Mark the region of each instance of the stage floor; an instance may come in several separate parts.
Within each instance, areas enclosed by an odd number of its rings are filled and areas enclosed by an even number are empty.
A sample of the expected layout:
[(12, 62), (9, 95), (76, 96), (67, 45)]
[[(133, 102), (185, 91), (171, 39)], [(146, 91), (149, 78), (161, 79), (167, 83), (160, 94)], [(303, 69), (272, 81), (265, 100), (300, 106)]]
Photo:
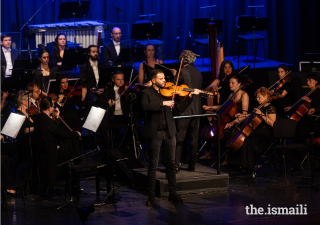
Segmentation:
[[(156, 203), (154, 207), (146, 207), (147, 193), (144, 191), (134, 186), (121, 187), (120, 193), (130, 202), (131, 208), (123, 199), (116, 204), (116, 211), (112, 204), (108, 204), (100, 208), (95, 208), (95, 212), (91, 213), (86, 224), (98, 225), (99, 224), (124, 224), (128, 225), (161, 224), (241, 224), (271, 224), (275, 225), (286, 224), (319, 224), (320, 212), (319, 202), (320, 198), (319, 192), (315, 192), (309, 188), (299, 188), (295, 187), (295, 182), (301, 181), (297, 173), (290, 173), (288, 177), (287, 187), (284, 187), (283, 179), (283, 175), (276, 175), (271, 178), (279, 181), (276, 183), (269, 183), (265, 181), (259, 180), (246, 187), (246, 181), (230, 178), (229, 189), (225, 191), (217, 192), (202, 192), (195, 194), (182, 195), (186, 202), (184, 205), (168, 203), (167, 197), (156, 198)], [(10, 213), (12, 224), (24, 224), (28, 225), (41, 224), (51, 225), (76, 224), (82, 223), (79, 219), (77, 212), (77, 206), (73, 204), (57, 212), (53, 211), (59, 206), (64, 205), (64, 185), (62, 181), (58, 181), (56, 185), (54, 197), (46, 199), (39, 197), (37, 188), (35, 186), (35, 193), (31, 198), (27, 200), (27, 206), (29, 217), (26, 219), (21, 196), (8, 198)], [(247, 215), (245, 207), (251, 204), (257, 208), (261, 207), (266, 211), (269, 203), (273, 207), (297, 207), (296, 204), (302, 204), (307, 210), (308, 215)], [(96, 197), (95, 190), (95, 183), (94, 179), (81, 180), (81, 188), (85, 188), (85, 193), (81, 194), (81, 204), (88, 206), (94, 203), (98, 203), (104, 199), (106, 195), (106, 191), (102, 191), (100, 197)], [(3, 206), (1, 220), (2, 224), (7, 224), (7, 213)], [(319, 172), (317, 170), (316, 175), (315, 183), (320, 183)], [(103, 180), (100, 187), (105, 188), (105, 183)]]

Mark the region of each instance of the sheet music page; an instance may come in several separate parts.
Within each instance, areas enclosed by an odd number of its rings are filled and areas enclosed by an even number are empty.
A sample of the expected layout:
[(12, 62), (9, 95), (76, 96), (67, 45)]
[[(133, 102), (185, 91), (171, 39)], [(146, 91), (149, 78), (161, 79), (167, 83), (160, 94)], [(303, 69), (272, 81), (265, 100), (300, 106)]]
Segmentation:
[(92, 106), (92, 107), (86, 120), (83, 126), (83, 128), (85, 128), (94, 132), (96, 132), (105, 114), (106, 110), (101, 108), (99, 108)]
[(16, 138), (17, 135), (20, 130), (22, 125), (26, 118), (26, 116), (15, 113), (11, 113), (4, 126), (1, 132), (3, 134), (13, 138)]

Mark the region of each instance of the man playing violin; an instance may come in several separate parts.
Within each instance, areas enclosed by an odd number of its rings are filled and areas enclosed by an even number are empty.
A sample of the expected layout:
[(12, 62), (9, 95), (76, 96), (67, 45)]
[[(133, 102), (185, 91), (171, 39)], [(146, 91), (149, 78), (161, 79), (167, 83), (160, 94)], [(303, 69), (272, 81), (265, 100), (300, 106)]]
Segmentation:
[(146, 143), (149, 154), (148, 185), (149, 198), (146, 203), (147, 207), (154, 205), (155, 199), (155, 189), (156, 171), (158, 164), (159, 155), (161, 146), (163, 146), (164, 155), (166, 164), (169, 190), (169, 201), (182, 203), (185, 201), (179, 197), (176, 192), (176, 170), (175, 161), (176, 139), (176, 128), (172, 113), (172, 109), (175, 108), (181, 112), (182, 112), (193, 102), (193, 94), (199, 94), (199, 90), (197, 89), (190, 93), (184, 101), (167, 101), (160, 93), (160, 89), (165, 87), (166, 82), (164, 72), (158, 69), (154, 69), (150, 74), (152, 83), (152, 87), (146, 89), (141, 92), (141, 105), (143, 110), (146, 111), (146, 118), (142, 134), (146, 139)]
[(30, 100), (33, 106), (35, 106), (35, 107), (39, 108), (39, 106), (37, 100), (39, 99), (41, 91), (37, 83), (32, 82), (32, 83), (27, 84), (26, 89), (26, 90), (30, 92)]
[[(79, 90), (74, 91), (76, 90), (74, 88), (70, 86), (69, 88), (68, 84), (68, 79), (66, 75), (62, 75), (57, 78), (57, 82), (60, 88), (52, 93), (59, 97), (57, 101), (59, 109), (60, 109), (60, 114), (63, 118), (66, 123), (74, 130), (77, 131), (81, 131), (80, 121), (80, 118), (84, 116), (79, 116), (79, 115), (83, 110), (85, 106), (85, 101), (87, 93), (87, 88), (84, 87)], [(76, 106), (80, 109), (81, 110), (77, 110)]]

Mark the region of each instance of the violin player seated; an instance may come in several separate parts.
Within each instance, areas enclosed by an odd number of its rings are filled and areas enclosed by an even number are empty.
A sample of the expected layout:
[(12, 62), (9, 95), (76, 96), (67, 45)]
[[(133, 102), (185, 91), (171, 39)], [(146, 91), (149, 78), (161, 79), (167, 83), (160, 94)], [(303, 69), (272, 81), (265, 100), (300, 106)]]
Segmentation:
[[(53, 186), (56, 178), (57, 170), (57, 166), (58, 162), (63, 162), (69, 159), (79, 156), (79, 149), (75, 148), (72, 143), (72, 139), (78, 141), (82, 134), (78, 131), (70, 131), (69, 129), (59, 126), (60, 121), (59, 116), (59, 109), (55, 109), (53, 101), (51, 97), (45, 97), (41, 100), (40, 107), (40, 113), (37, 118), (34, 122), (34, 132), (44, 137), (48, 143), (48, 147), (47, 152), (38, 153), (38, 161), (40, 168), (41, 173), (40, 175), (42, 183), (44, 187), (49, 187)], [(84, 163), (82, 158), (75, 160), (75, 164), (80, 164)]]
[[(81, 120), (79, 119), (85, 116), (82, 113), (85, 106), (85, 101), (87, 93), (87, 87), (79, 87), (75, 88), (68, 85), (68, 79), (66, 75), (62, 75), (57, 78), (57, 83), (60, 87), (52, 93), (59, 97), (57, 103), (60, 111), (60, 115), (62, 116), (64, 121), (75, 131), (81, 131), (81, 125), (80, 127)], [(77, 111), (76, 105), (79, 109)]]

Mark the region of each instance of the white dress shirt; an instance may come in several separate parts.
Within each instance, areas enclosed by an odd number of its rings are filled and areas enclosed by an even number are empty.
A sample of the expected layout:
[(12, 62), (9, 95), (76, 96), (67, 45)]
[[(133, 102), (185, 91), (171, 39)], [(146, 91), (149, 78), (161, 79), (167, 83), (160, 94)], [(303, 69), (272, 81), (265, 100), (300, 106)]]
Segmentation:
[(3, 50), (6, 61), (6, 67), (5, 76), (11, 76), (12, 74), (12, 70), (9, 69), (12, 69), (13, 67), (11, 56), (11, 48), (8, 49), (8, 50), (3, 47), (2, 46), (2, 50)]
[(94, 74), (96, 81), (97, 86), (98, 86), (99, 80), (99, 74), (98, 65), (98, 61), (93, 61), (89, 60), (91, 65), (93, 69)]
[(120, 53), (120, 42), (118, 42), (118, 43), (113, 40), (113, 41), (117, 55), (118, 57)]
[(121, 107), (120, 96), (118, 92), (119, 87), (115, 86), (114, 85), (115, 97), (115, 111), (114, 115), (123, 115), (122, 109)]

